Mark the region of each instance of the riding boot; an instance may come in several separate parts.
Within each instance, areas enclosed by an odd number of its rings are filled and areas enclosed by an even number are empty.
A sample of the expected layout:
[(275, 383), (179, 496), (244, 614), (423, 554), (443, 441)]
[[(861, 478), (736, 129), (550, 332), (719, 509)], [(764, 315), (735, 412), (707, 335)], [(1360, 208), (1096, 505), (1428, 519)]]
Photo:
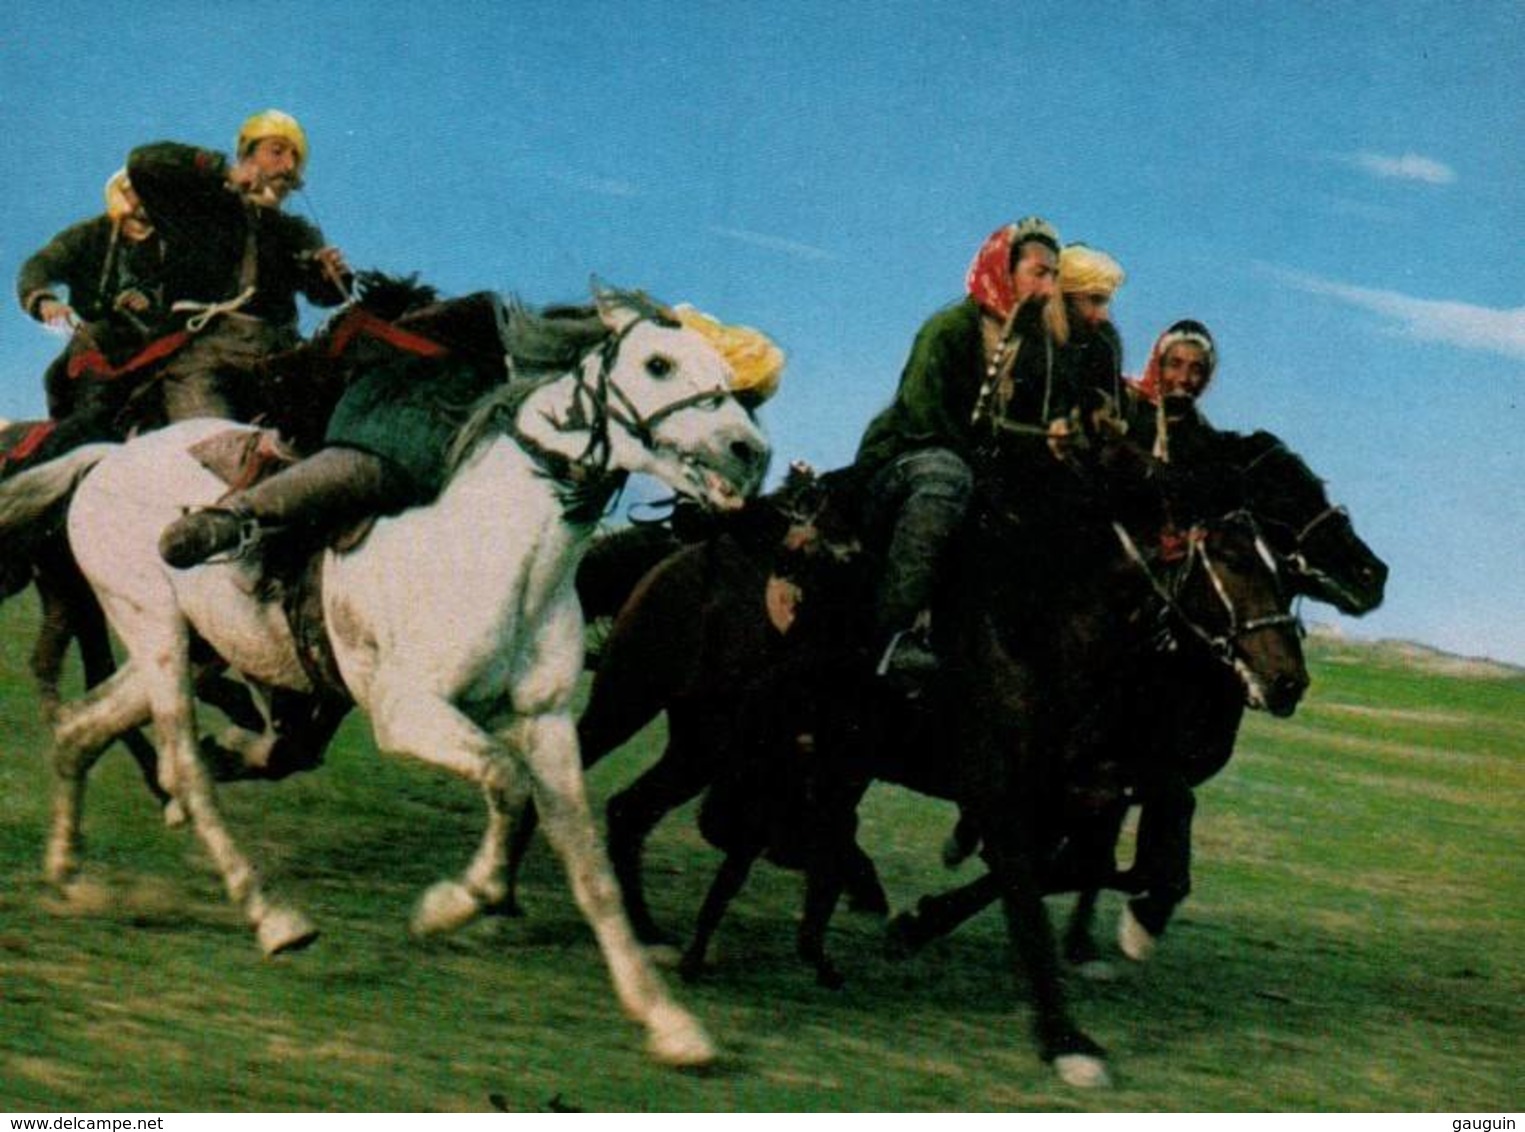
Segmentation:
[(918, 680), (940, 668), (940, 661), (931, 644), (930, 609), (945, 550), (964, 518), (972, 485), (967, 466), (942, 450), (927, 450), (904, 457), (910, 483), (889, 544), (876, 607), (878, 626), (889, 640), (879, 666), (879, 674)]
[(390, 511), (409, 501), (406, 476), (387, 459), (353, 448), (334, 446), (323, 449), (249, 489), (233, 494), (217, 506), (189, 513), (168, 526), (160, 538), (160, 554), (170, 566), (185, 570), (222, 553), (247, 551), (250, 544), (274, 528), (290, 533), (305, 545), (316, 546), (346, 525), (369, 515)]

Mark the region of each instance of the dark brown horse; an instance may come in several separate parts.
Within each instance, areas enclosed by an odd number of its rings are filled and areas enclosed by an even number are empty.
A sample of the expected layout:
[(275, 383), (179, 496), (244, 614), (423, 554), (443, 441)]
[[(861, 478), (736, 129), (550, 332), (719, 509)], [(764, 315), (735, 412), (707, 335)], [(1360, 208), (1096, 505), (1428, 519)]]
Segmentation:
[[(1138, 764), (1150, 771), (1139, 784), (1135, 800), (1142, 804), (1134, 868), (1116, 886), (1133, 893), (1119, 928), (1119, 942), (1128, 957), (1143, 960), (1190, 889), (1191, 824), (1195, 808), (1194, 789), (1219, 771), (1229, 760), (1246, 706), (1233, 675), (1191, 649), (1156, 656), (1125, 682), (1130, 694), (1120, 710), (1130, 748), (1144, 752)], [(1212, 432), (1203, 438), (1211, 455), (1197, 455), (1212, 476), (1226, 476), (1231, 495), (1256, 516), (1291, 593), (1328, 603), (1356, 617), (1378, 607), (1383, 597), (1388, 568), (1355, 532), (1347, 512), (1329, 501), (1323, 482), (1280, 439), (1268, 433)], [(997, 884), (988, 874), (960, 888), (921, 900), (915, 911), (896, 916), (891, 933), (902, 946), (913, 950), (949, 931), (996, 900)], [(1097, 893), (1083, 892), (1066, 935), (1065, 951), (1072, 963), (1087, 964), (1101, 957), (1090, 931)], [(954, 859), (974, 851), (973, 831), (965, 826), (954, 836), (963, 842)], [(1126, 806), (1115, 813), (1120, 827)]]
[[(1041, 1052), (1073, 1080), (1103, 1075), (1098, 1049), (1070, 1021), (1063, 1005), (1052, 938), (1040, 897), (1066, 868), (1065, 845), (1091, 821), (1096, 796), (1115, 795), (1127, 773), (1097, 762), (1096, 708), (1154, 639), (1158, 616), (1198, 645), (1211, 639), (1279, 710), (1295, 701), (1306, 681), (1295, 633), (1245, 517), (1209, 524), (1187, 537), (1180, 563), (1163, 567), (1156, 552), (1132, 558), (1069, 471), (1048, 459), (1046, 452), (1015, 471), (991, 468), (951, 602), (941, 619), (953, 664), (942, 690), (911, 707), (872, 678), (837, 615), (793, 654), (770, 636), (758, 594), (764, 571), (735, 552), (707, 545), (684, 552), (643, 582), (612, 633), (581, 730), (586, 759), (596, 759), (666, 707), (671, 741), (663, 759), (609, 807), (609, 843), (634, 921), (655, 935), (640, 889), (641, 842), (663, 813), (725, 777), (720, 768), (760, 762), (731, 756), (740, 731), (774, 737), (755, 746), (786, 768), (790, 745), (812, 738), (818, 753), (805, 766), (836, 766), (828, 801), (810, 821), (795, 823), (833, 851), (815, 852), (800, 948), (825, 982), (835, 977), (819, 946), (835, 891), (853, 870), (851, 807), (872, 774), (958, 801), (979, 827), (1007, 909), (1017, 956), (1032, 982)], [(732, 839), (684, 966), (696, 970), (705, 935), (759, 853), (780, 851), (764, 775), (742, 775), (725, 810)], [(1168, 526), (1156, 498), (1136, 542), (1161, 544)], [(834, 605), (828, 592), (807, 594), (802, 625)], [(737, 672), (760, 674), (761, 705), (735, 678)], [(930, 766), (929, 749), (952, 751), (945, 764)], [(802, 714), (778, 694), (792, 684)], [(1033, 499), (1049, 500), (1052, 514), (1036, 513)], [(755, 820), (736, 837), (737, 815)], [(862, 602), (861, 584), (842, 603)], [(1219, 586), (1238, 596), (1225, 608)]]

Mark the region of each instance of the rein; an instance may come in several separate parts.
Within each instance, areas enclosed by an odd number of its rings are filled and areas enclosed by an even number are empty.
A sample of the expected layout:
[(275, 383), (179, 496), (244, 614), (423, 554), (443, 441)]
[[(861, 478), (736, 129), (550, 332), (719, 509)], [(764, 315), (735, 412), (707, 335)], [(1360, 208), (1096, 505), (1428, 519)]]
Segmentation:
[[(1198, 530), (1188, 539), (1186, 565), (1175, 575), (1173, 587), (1166, 586), (1159, 578), (1122, 523), (1113, 522), (1113, 529), (1129, 560), (1139, 569), (1155, 594), (1182, 625), (1208, 648), (1214, 657), (1231, 667), (1235, 665), (1233, 646), (1238, 640), (1263, 629), (1300, 625), (1299, 617), (1290, 613), (1272, 614), (1241, 621), (1238, 611), (1206, 547), (1205, 535)], [(1175, 595), (1196, 562), (1200, 563), (1227, 615), (1228, 627), (1222, 634), (1213, 634), (1187, 615)], [(1276, 573), (1274, 557), (1256, 529), (1255, 545), (1259, 556)], [(1253, 526), (1254, 518), (1244, 513)]]
[[(558, 420), (545, 413), (544, 418), (555, 430), (566, 433), (587, 431), (590, 437), (582, 453), (574, 458), (548, 450), (513, 425), (509, 430), (514, 440), (542, 466), (550, 477), (573, 488), (568, 501), (574, 515), (595, 518), (624, 483), (624, 473), (612, 470), (609, 463), (612, 453), (609, 438), (610, 423), (617, 425), (649, 451), (657, 447), (655, 429), (667, 418), (693, 407), (719, 407), (730, 394), (725, 387), (683, 396), (643, 416), (628, 395), (611, 380), (611, 372), (625, 339), (638, 324), (656, 316), (638, 316), (598, 346), (598, 369), (589, 377), (586, 354), (577, 367), (571, 407), (565, 419)], [(508, 369), (513, 374), (512, 358), (507, 359)]]

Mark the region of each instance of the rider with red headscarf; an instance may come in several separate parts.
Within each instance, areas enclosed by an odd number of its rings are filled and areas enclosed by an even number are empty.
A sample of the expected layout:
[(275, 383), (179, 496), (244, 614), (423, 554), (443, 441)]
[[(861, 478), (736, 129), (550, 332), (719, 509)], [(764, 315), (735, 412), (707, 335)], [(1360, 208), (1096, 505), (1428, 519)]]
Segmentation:
[(1209, 386), (1217, 366), (1217, 347), (1205, 324), (1185, 318), (1171, 325), (1156, 341), (1141, 379), (1128, 379), (1125, 412), (1135, 432), (1152, 445), (1154, 455), (1169, 462), (1173, 440), (1179, 445), (1211, 433), (1196, 404)]
[(876, 624), (888, 639), (880, 671), (913, 679), (939, 666), (931, 641), (929, 611), (944, 549), (965, 515), (973, 486), (968, 458), (980, 440), (1005, 427), (1042, 433), (1074, 407), (1075, 396), (1059, 351), (1069, 335), (1058, 285), (1059, 236), (1046, 221), (1032, 216), (997, 230), (983, 244), (966, 274), (966, 297), (934, 314), (917, 333), (893, 402), (869, 423), (855, 461), (870, 476), (865, 519), (871, 537), (881, 544), (885, 566), (876, 601)]

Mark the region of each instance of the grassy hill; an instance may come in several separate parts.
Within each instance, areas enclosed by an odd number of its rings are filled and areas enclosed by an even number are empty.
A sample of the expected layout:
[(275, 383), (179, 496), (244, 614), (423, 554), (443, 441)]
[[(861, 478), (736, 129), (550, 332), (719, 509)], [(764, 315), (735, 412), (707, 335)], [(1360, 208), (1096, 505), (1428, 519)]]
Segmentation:
[[(909, 962), (887, 957), (876, 922), (839, 914), (830, 943), (850, 982), (841, 993), (819, 990), (791, 953), (800, 879), (761, 865), (721, 933), (719, 966), (704, 984), (679, 991), (724, 1046), (724, 1063), (704, 1075), (662, 1071), (642, 1056), (638, 1030), (619, 1017), (591, 940), (547, 851), (536, 848), (525, 881), (529, 919), (484, 921), (446, 942), (414, 943), (405, 932), (412, 900), (432, 880), (460, 868), (480, 833), (481, 809), (471, 788), (417, 765), (379, 758), (353, 719), (322, 770), (279, 785), (240, 785), (223, 791), (233, 827), (276, 885), (318, 921), (325, 935), (307, 952), (266, 962), (231, 910), (191, 833), (162, 828), (128, 758), (112, 752), (93, 776), (88, 821), (91, 898), (65, 903), (38, 882), (47, 809), (45, 747), (24, 665), (36, 616), (29, 597), (0, 606), (0, 1109), (57, 1111), (490, 1110), (1357, 1110), (1495, 1113), (1523, 1107), (1517, 1056), (1525, 1041), (1525, 831), (1525, 675), (1508, 669), (1438, 663), (1409, 649), (1312, 638), (1313, 692), (1293, 720), (1251, 719), (1232, 765), (1199, 793), (1197, 886), (1152, 963), (1105, 985), (1071, 981), (1078, 1018), (1114, 1055), (1118, 1089), (1097, 1096), (1065, 1090), (1036, 1059), (1009, 969), (1000, 915), (990, 911)], [(951, 817), (947, 806), (877, 786), (865, 802), (863, 838), (898, 905), (949, 883), (936, 854)], [(648, 855), (656, 913), (675, 927), (690, 923), (716, 860), (683, 812), (659, 829)], [(662, 741), (656, 728), (592, 774), (596, 802), (631, 779)], [(1118, 904), (1102, 905), (1109, 935)]]

